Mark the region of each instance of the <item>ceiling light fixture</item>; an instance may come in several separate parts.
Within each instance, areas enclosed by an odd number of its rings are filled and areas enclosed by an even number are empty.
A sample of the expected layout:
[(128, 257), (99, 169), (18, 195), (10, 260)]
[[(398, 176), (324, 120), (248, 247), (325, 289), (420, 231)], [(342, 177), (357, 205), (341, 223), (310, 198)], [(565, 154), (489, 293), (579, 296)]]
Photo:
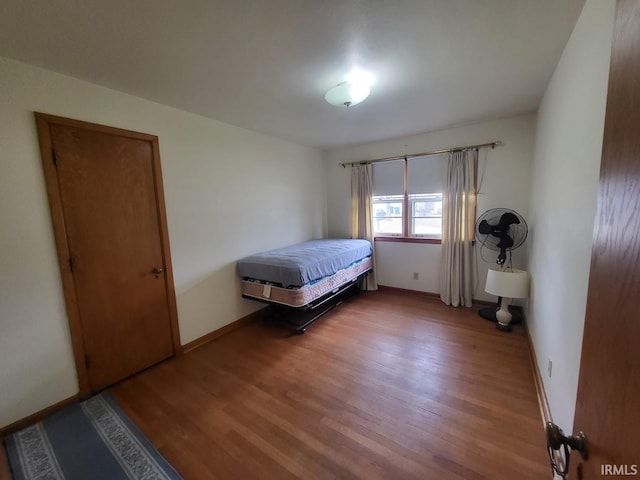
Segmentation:
[(355, 81), (351, 81), (344, 81), (329, 90), (325, 95), (325, 99), (330, 105), (349, 107), (354, 106), (366, 99), (370, 92), (369, 82)]

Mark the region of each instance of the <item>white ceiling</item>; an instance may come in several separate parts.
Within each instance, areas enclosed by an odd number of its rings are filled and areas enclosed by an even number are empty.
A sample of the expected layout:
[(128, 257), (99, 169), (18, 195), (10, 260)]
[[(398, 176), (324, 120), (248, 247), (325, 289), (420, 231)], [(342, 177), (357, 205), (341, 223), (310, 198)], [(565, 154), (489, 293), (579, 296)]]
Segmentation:
[[(0, 4), (0, 55), (9, 57), (235, 125), (323, 149), (413, 134), (459, 124), (535, 110), (583, 5), (582, 0), (106, 0), (3, 0)], [(375, 78), (370, 98), (349, 109), (330, 106), (323, 98), (327, 89), (344, 80), (354, 67), (369, 71)]]

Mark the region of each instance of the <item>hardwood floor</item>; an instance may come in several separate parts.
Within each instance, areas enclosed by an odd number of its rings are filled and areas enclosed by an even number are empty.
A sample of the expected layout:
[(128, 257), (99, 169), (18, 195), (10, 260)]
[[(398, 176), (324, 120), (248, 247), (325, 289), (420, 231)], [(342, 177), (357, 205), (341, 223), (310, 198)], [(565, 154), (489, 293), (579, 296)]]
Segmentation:
[(491, 323), (478, 317), (476, 309), (456, 309), (444, 306), (439, 300), (389, 290), (363, 294), (325, 315), (303, 335), (289, 337), (286, 330), (259, 322), (232, 332), (177, 359), (167, 361), (110, 389), (127, 413), (185, 479), (279, 478), (439, 479), (551, 479), (526, 337), (521, 324), (510, 334), (500, 333)]

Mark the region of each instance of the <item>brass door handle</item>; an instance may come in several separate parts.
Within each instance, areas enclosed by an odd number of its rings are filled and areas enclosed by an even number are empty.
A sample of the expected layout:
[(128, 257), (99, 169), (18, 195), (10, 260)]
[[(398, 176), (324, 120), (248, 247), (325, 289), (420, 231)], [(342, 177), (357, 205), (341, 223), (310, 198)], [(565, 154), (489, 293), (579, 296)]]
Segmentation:
[(547, 438), (547, 447), (551, 465), (553, 472), (564, 479), (568, 475), (569, 467), (570, 455), (572, 451), (577, 451), (581, 456), (583, 460), (587, 460), (589, 456), (588, 454), (587, 441), (586, 437), (583, 432), (573, 436), (565, 436), (562, 430), (556, 425), (551, 422), (547, 422), (545, 427)]
[(154, 268), (152, 271), (156, 278), (159, 278), (162, 273), (164, 272), (164, 268)]

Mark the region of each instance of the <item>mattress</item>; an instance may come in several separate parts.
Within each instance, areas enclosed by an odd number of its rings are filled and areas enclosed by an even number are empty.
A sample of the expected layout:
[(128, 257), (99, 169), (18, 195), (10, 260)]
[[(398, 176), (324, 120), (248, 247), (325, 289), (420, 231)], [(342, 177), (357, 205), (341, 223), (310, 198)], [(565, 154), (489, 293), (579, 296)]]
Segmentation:
[(356, 239), (321, 239), (308, 241), (287, 247), (273, 250), (250, 256), (239, 260), (237, 266), (237, 272), (244, 279), (252, 279), (272, 283), (282, 287), (301, 287), (314, 281), (333, 275), (354, 263), (372, 254), (372, 244), (366, 240)]
[(352, 264), (346, 268), (317, 281), (303, 286), (299, 288), (284, 288), (267, 283), (254, 280), (246, 279), (242, 281), (242, 292), (243, 296), (250, 297), (271, 303), (275, 303), (297, 308), (305, 306), (309, 304), (313, 301), (325, 295), (338, 290), (342, 286), (357, 279), (359, 276), (372, 269), (372, 264), (371, 257), (367, 257)]

